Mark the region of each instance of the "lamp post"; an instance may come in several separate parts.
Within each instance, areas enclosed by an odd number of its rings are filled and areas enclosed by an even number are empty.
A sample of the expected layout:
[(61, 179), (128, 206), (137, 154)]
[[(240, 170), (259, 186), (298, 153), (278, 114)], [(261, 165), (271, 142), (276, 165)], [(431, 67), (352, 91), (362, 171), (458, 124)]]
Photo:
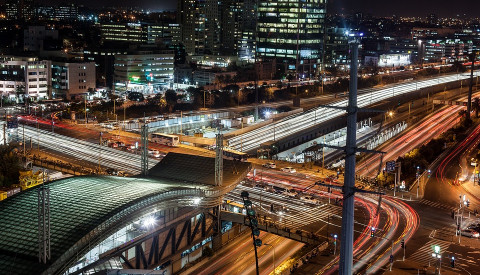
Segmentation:
[(267, 243), (263, 243), (265, 244), (263, 245), (270, 246), (273, 248), (273, 274), (276, 274), (275, 269), (276, 269), (275, 260), (275, 247), (271, 244)]
[(334, 239), (334, 256), (336, 253), (337, 239), (338, 235), (337, 237), (337, 234), (335, 234), (333, 235)]
[(433, 251), (432, 256), (436, 259), (437, 269), (438, 273), (436, 271), (436, 275), (437, 274), (441, 274), (441, 258), (440, 247), (439, 245), (435, 245), (434, 248), (434, 253)]

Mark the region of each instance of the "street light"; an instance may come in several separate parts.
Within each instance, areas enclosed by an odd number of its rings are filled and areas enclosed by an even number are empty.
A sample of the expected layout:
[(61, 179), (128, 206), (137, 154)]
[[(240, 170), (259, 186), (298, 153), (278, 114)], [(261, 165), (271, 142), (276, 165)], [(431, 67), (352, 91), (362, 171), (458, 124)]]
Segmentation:
[(275, 259), (275, 248), (272, 244), (264, 243), (264, 245), (269, 246), (271, 246), (273, 249), (273, 273), (276, 274), (275, 268), (276, 270)]
[(435, 245), (434, 248), (434, 252), (432, 254), (432, 258), (433, 256), (436, 260), (438, 270), (438, 274), (442, 273), (441, 272), (441, 258), (440, 247), (439, 245)]
[(338, 238), (337, 234), (335, 234), (333, 235), (334, 239), (334, 255), (336, 254), (336, 250), (337, 240), (337, 236)]

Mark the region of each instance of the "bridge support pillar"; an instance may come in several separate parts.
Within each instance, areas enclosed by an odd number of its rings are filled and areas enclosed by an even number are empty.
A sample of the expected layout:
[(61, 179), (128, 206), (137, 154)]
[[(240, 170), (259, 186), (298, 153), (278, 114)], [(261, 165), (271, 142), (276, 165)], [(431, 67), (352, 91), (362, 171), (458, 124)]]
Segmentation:
[(220, 205), (213, 208), (213, 213), (215, 225), (214, 223), (214, 232), (212, 238), (212, 248), (214, 251), (218, 251), (222, 246), (222, 234), (221, 229), (222, 231), (221, 214), (221, 205)]

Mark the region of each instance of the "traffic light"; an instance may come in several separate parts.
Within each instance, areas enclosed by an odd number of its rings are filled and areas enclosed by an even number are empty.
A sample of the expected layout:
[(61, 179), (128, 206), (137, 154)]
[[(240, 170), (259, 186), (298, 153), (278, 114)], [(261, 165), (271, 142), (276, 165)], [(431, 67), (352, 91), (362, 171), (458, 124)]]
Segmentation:
[(404, 249), (405, 247), (405, 241), (406, 240), (402, 239), (401, 244), (401, 248)]
[(390, 260), (389, 258), (390, 263), (393, 263), (394, 258), (393, 255), (390, 255)]
[(451, 267), (454, 268), (455, 266), (455, 260), (454, 256), (452, 256), (451, 261)]
[(371, 237), (374, 237), (375, 233), (375, 227), (371, 227)]
[(467, 200), (466, 205), (468, 208), (470, 206), (470, 202), (471, 201)]
[(328, 187), (328, 193), (331, 193), (331, 187)]
[(430, 178), (431, 176), (431, 170), (428, 170), (428, 176), (426, 177)]
[(274, 207), (273, 202), (270, 207), (270, 211), (273, 212), (274, 212)]

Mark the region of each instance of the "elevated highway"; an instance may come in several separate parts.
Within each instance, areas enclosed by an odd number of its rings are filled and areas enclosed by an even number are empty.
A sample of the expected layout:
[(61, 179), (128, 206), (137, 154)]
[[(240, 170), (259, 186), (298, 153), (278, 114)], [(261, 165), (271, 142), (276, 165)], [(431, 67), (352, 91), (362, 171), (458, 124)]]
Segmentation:
[[(269, 141), (282, 139), (293, 135), (296, 133), (307, 130), (319, 124), (338, 118), (345, 113), (341, 110), (323, 107), (319, 107), (297, 115), (293, 115), (282, 120), (236, 136), (229, 138), (227, 144), (234, 149), (249, 152), (253, 152), (263, 143)], [(363, 89), (359, 91), (358, 99), (358, 107), (363, 108), (385, 100), (397, 97), (409, 95), (426, 88), (439, 85), (452, 83), (468, 79), (470, 74), (464, 73), (442, 76), (438, 76), (425, 80), (405, 82), (404, 83), (391, 85), (380, 88)], [(336, 107), (347, 107), (347, 99), (342, 99), (331, 103), (330, 105)], [(479, 71), (475, 71), (475, 77), (478, 77)]]

